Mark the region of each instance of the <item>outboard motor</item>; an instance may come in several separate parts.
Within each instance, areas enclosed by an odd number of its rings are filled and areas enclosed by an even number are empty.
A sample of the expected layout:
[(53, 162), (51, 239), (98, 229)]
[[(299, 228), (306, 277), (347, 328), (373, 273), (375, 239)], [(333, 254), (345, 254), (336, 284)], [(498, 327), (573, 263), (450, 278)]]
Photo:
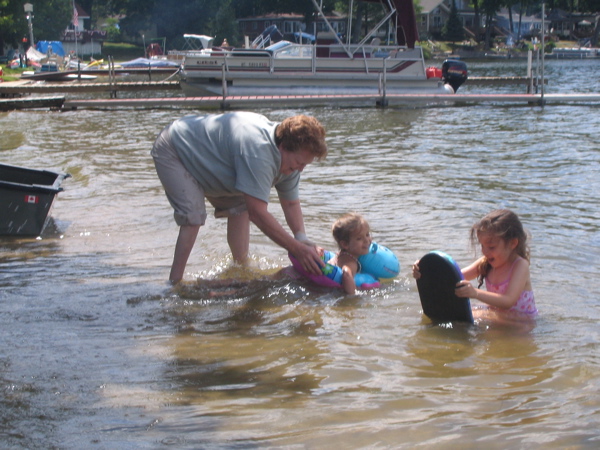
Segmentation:
[(464, 61), (448, 59), (443, 62), (442, 69), (442, 80), (446, 83), (450, 85), (453, 89), (455, 93), (462, 84), (467, 80), (468, 74), (466, 63), (462, 62)]

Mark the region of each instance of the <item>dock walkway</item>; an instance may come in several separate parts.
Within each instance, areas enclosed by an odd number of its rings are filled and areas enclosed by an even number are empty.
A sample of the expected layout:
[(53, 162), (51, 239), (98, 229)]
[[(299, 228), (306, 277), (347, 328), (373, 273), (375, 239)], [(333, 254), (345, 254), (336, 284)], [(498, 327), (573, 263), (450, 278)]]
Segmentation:
[[(12, 97), (29, 94), (74, 93), (93, 93), (106, 92), (111, 93), (122, 92), (172, 90), (177, 91), (181, 90), (179, 80), (147, 81), (123, 81), (103, 82), (93, 82), (76, 80), (65, 82), (37, 82), (30, 80), (18, 80), (20, 81), (0, 83), (0, 98)], [(531, 80), (527, 77), (472, 77), (467, 79), (465, 85), (497, 86), (504, 85), (518, 85), (529, 86)]]
[(183, 107), (201, 109), (229, 109), (244, 108), (250, 106), (272, 106), (276, 105), (299, 106), (400, 106), (406, 105), (421, 106), (445, 104), (450, 105), (489, 103), (516, 104), (527, 104), (531, 105), (567, 103), (600, 103), (600, 94), (547, 94), (543, 96), (539, 94), (458, 94), (451, 95), (429, 94), (395, 94), (384, 97), (376, 95), (333, 95), (247, 96), (217, 97), (198, 97), (123, 99), (66, 100), (62, 109), (91, 108), (142, 108)]
[[(600, 94), (547, 94), (543, 96), (539, 94), (408, 94), (368, 95), (303, 95), (275, 96), (185, 97), (181, 96), (153, 98), (117, 98), (116, 92), (123, 91), (136, 92), (166, 90), (180, 90), (179, 81), (122, 81), (105, 83), (76, 81), (70, 82), (35, 82), (22, 80), (14, 82), (0, 83), (0, 110), (43, 108), (70, 110), (81, 108), (109, 109), (114, 108), (147, 108), (180, 107), (202, 109), (233, 109), (254, 106), (346, 106), (391, 106), (464, 105), (487, 103), (518, 104), (538, 105), (554, 103), (600, 103)], [(532, 80), (526, 77), (473, 77), (467, 80), (467, 84), (494, 85), (519, 84), (529, 86)], [(71, 99), (64, 96), (49, 97), (42, 95), (54, 93), (73, 94), (109, 92), (111, 98)]]
[(144, 108), (150, 109), (161, 108), (191, 108), (205, 110), (225, 110), (251, 107), (280, 106), (290, 107), (305, 106), (371, 107), (402, 106), (420, 107), (435, 105), (469, 105), (485, 103), (492, 104), (515, 104), (536, 105), (577, 103), (584, 104), (600, 104), (600, 94), (521, 94), (458, 94), (452, 95), (404, 94), (395, 94), (384, 97), (376, 95), (338, 95), (252, 96), (212, 97), (182, 97), (103, 99), (67, 99), (63, 96), (51, 97), (32, 97), (5, 99), (0, 99), (0, 110), (43, 108), (66, 110), (83, 109)]
[(180, 90), (180, 86), (179, 81), (144, 81), (126, 82), (122, 81), (114, 82), (82, 82), (78, 81), (64, 82), (34, 82), (20, 80), (22, 81), (12, 82), (0, 83), (0, 97), (18, 96), (28, 94), (70, 93), (96, 93), (100, 92), (141, 91)]

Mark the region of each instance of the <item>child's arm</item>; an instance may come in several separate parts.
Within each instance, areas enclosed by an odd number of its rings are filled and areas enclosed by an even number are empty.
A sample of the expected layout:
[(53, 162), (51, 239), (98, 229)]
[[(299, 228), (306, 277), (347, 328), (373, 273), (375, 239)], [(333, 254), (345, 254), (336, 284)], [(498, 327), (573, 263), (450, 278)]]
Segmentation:
[(459, 282), (455, 291), (457, 296), (476, 299), (494, 307), (505, 309), (509, 309), (516, 304), (523, 290), (525, 290), (529, 282), (530, 277), (529, 264), (526, 260), (522, 259), (514, 266), (510, 282), (505, 294), (499, 294), (476, 288), (466, 281)]
[(463, 269), (461, 271), (465, 280), (472, 280), (478, 277), (479, 275), (479, 267), (483, 257), (482, 257)]
[(342, 276), (342, 288), (346, 293), (351, 295), (355, 294), (356, 290), (356, 285), (354, 279), (355, 274), (358, 272), (358, 266), (355, 260), (343, 254), (338, 256), (337, 265), (342, 268), (343, 273)]

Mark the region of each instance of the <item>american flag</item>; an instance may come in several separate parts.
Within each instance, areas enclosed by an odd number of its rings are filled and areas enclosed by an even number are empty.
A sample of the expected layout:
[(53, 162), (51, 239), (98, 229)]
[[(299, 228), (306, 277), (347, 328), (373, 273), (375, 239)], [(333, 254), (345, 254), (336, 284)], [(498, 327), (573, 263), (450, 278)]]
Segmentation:
[(73, 17), (73, 21), (72, 22), (74, 26), (74, 27), (78, 27), (79, 23), (78, 18), (78, 14), (77, 9), (74, 5)]

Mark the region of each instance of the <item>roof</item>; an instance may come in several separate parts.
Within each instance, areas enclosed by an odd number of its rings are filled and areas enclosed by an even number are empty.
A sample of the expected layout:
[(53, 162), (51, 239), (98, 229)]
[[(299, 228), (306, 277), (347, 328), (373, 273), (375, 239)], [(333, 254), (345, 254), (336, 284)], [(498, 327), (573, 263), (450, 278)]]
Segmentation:
[(421, 13), (424, 14), (428, 14), (443, 3), (444, 3), (444, 0), (420, 0), (419, 4), (421, 7)]
[[(238, 19), (238, 21), (244, 21), (267, 20), (296, 20), (305, 21), (305, 15), (297, 13), (275, 13), (271, 12), (271, 13), (262, 14), (258, 15), (250, 16)], [(345, 19), (346, 16), (334, 11), (325, 16), (329, 19)]]
[(77, 16), (80, 18), (86, 18), (86, 19), (90, 18), (90, 17), (89, 13), (84, 10), (78, 3), (74, 3), (74, 6), (77, 11)]

